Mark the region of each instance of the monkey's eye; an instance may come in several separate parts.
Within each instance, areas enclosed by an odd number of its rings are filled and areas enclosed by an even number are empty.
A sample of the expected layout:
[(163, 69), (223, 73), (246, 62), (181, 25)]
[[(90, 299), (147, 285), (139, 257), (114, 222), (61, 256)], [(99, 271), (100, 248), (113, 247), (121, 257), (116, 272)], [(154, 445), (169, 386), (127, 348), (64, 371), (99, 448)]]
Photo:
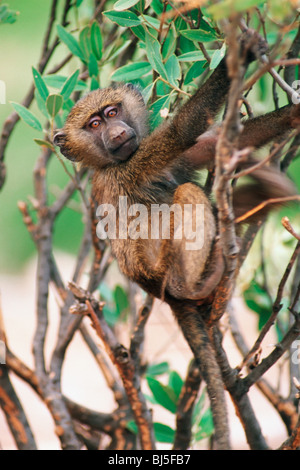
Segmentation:
[(106, 108), (104, 113), (105, 115), (105, 117), (112, 118), (110, 117), (114, 117), (118, 114), (118, 110), (117, 107), (109, 107), (107, 108)]
[(95, 117), (97, 118), (94, 118), (90, 121), (88, 125), (90, 125), (88, 126), (94, 129), (98, 128), (101, 124), (101, 119), (99, 117)]

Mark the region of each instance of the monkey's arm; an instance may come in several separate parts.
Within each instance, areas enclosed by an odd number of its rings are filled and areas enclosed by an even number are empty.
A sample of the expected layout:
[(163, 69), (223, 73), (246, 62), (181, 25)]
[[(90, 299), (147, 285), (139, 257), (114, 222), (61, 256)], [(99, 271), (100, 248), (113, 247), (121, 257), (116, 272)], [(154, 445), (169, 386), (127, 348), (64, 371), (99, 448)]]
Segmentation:
[(188, 102), (183, 105), (171, 124), (171, 128), (173, 128), (181, 145), (187, 148), (195, 143), (198, 136), (205, 132), (211, 126), (224, 103), (230, 87), (230, 79), (227, 73), (226, 59), (223, 59), (216, 69), (204, 84)]
[(159, 174), (163, 168), (180, 156), (190, 147), (197, 149), (196, 143), (198, 136), (206, 131), (212, 123), (216, 115), (224, 103), (230, 84), (230, 80), (227, 74), (226, 60), (224, 58), (219, 65), (202, 87), (189, 99), (170, 123), (166, 123), (160, 126), (149, 136), (143, 139), (138, 150), (132, 159), (128, 163), (129, 174), (144, 175), (145, 170), (151, 174), (155, 173)]
[[(140, 162), (140, 169), (144, 168), (146, 163), (149, 172), (159, 172), (172, 161), (173, 161), (190, 147), (195, 146), (198, 137), (206, 131), (210, 127), (224, 103), (230, 87), (230, 79), (227, 72), (226, 58), (224, 58), (215, 70), (204, 84), (182, 107), (172, 121), (161, 126), (142, 142), (138, 151), (135, 156), (129, 164), (130, 173), (133, 162)], [(267, 48), (266, 42), (258, 35), (256, 31), (248, 30), (246, 34), (242, 35), (240, 42), (240, 59), (245, 71), (248, 65), (256, 58), (258, 54), (265, 53)], [(154, 156), (150, 160), (149, 156)]]
[[(181, 140), (183, 146), (189, 147), (195, 143), (198, 136), (205, 132), (214, 121), (222, 106), (229, 91), (230, 85), (230, 79), (228, 74), (226, 58), (224, 58), (206, 82), (196, 93), (193, 98), (186, 103), (181, 109), (171, 124), (174, 128), (178, 136), (178, 140)], [(253, 61), (260, 55), (265, 53), (268, 47), (266, 42), (256, 31), (249, 29), (247, 32), (243, 33), (239, 40), (240, 44), (239, 56), (240, 66), (243, 67), (243, 73), (245, 73), (249, 64)]]
[[(244, 127), (240, 135), (238, 147), (240, 149), (250, 147), (257, 149), (267, 144), (276, 138), (281, 136), (288, 131), (300, 125), (300, 105), (294, 106), (289, 105), (280, 109), (258, 117), (248, 120), (243, 123)], [(219, 127), (214, 127), (198, 137), (196, 144), (184, 152), (184, 157), (198, 169), (212, 167), (214, 164), (216, 147), (219, 131)]]

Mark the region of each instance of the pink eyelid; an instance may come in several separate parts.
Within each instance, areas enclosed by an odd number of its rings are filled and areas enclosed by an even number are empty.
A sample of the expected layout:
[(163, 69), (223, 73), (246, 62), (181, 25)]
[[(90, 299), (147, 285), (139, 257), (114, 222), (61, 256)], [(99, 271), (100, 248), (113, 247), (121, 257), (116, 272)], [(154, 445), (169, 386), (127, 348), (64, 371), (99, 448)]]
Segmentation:
[(110, 111), (115, 111), (117, 115), (118, 111), (118, 110), (117, 106), (110, 106), (106, 108), (104, 112), (105, 117), (107, 117)]
[(94, 123), (92, 122), (99, 121), (101, 124), (101, 118), (99, 116), (95, 116), (89, 120), (88, 125), (89, 126), (90, 126)]

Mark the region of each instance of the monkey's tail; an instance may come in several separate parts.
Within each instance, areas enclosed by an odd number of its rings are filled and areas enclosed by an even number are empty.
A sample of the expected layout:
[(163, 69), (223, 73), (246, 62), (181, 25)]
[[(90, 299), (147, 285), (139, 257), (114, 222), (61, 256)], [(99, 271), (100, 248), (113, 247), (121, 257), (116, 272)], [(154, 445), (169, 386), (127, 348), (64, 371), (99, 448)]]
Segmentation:
[[(277, 209), (286, 204), (288, 200), (296, 195), (297, 191), (291, 180), (273, 166), (269, 165), (256, 169), (248, 175), (250, 181), (245, 184), (241, 184), (233, 189), (233, 208), (237, 223), (238, 222), (252, 223), (263, 219), (272, 209)], [(243, 170), (258, 162), (253, 161), (252, 162), (241, 165)]]
[(224, 386), (220, 370), (211, 341), (210, 341), (207, 327), (201, 316), (201, 314), (194, 305), (181, 305), (172, 306), (173, 312), (186, 339), (194, 355), (202, 377), (206, 384), (213, 417), (214, 427), (215, 448), (218, 450), (229, 450), (230, 448), (227, 409), (224, 390)]

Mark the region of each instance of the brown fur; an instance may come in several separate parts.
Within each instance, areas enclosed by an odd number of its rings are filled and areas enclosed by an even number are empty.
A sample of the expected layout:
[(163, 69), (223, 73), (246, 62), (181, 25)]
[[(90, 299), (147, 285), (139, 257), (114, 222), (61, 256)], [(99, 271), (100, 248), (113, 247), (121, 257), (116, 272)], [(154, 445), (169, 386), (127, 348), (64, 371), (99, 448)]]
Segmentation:
[[(213, 207), (201, 188), (195, 182), (196, 170), (214, 159), (216, 136), (212, 133), (206, 142), (197, 138), (205, 133), (214, 121), (224, 102), (230, 85), (224, 59), (205, 84), (180, 110), (171, 122), (165, 123), (148, 136), (147, 114), (140, 95), (135, 89), (124, 86), (94, 91), (78, 102), (70, 113), (64, 128), (54, 140), (64, 155), (94, 169), (93, 194), (98, 204), (109, 203), (118, 208), (119, 196), (128, 196), (128, 205), (142, 203), (150, 210), (152, 204), (178, 204), (182, 206), (187, 203), (204, 205), (204, 246), (192, 252), (185, 250), (186, 239), (178, 240), (173, 237), (177, 219), (174, 215), (170, 240), (137, 239), (111, 240), (112, 249), (122, 272), (153, 296), (164, 299), (171, 307), (198, 361), (201, 372), (208, 385), (214, 418), (217, 447), (228, 448), (228, 437), (226, 433), (226, 412), (222, 396), (223, 388), (219, 370), (208, 337), (205, 324), (201, 315), (209, 311), (210, 299), (222, 276), (224, 265), (221, 247), (216, 239), (217, 227)], [(137, 150), (124, 161), (116, 161), (104, 145), (98, 133), (93, 133), (87, 126), (88, 119), (95, 114), (100, 114), (105, 106), (121, 105), (124, 124), (132, 126), (135, 131), (138, 145)], [(239, 145), (258, 147), (280, 135), (292, 126), (291, 112), (295, 123), (295, 115), (299, 116), (299, 107), (289, 107), (259, 119), (247, 121)], [(276, 172), (276, 178), (260, 178), (258, 188), (267, 187), (267, 191), (261, 190), (258, 198), (271, 196), (276, 189), (278, 180), (282, 191), (291, 191), (287, 180)], [(251, 194), (239, 191), (239, 198), (248, 200)], [(144, 222), (150, 226), (151, 216)], [(104, 126), (111, 126), (108, 119)]]

